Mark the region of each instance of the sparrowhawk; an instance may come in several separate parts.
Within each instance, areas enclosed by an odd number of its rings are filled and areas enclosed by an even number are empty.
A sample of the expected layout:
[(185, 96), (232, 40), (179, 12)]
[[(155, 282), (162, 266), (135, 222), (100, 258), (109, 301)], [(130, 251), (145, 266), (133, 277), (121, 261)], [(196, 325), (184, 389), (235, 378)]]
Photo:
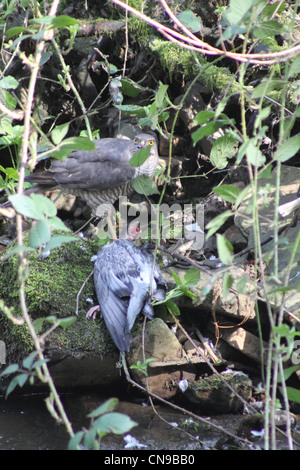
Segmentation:
[[(50, 169), (36, 170), (24, 180), (37, 185), (29, 189), (35, 192), (41, 192), (59, 188), (66, 192), (79, 196), (92, 208), (92, 213), (96, 216), (96, 208), (103, 203), (114, 203), (120, 196), (124, 196), (132, 192), (131, 181), (141, 175), (153, 177), (159, 159), (157, 145), (154, 137), (148, 134), (140, 133), (132, 140), (117, 138), (105, 138), (95, 141), (95, 150), (74, 150), (64, 161), (52, 159)], [(147, 160), (139, 167), (132, 166), (129, 161), (136, 152), (147, 145), (151, 147)]]

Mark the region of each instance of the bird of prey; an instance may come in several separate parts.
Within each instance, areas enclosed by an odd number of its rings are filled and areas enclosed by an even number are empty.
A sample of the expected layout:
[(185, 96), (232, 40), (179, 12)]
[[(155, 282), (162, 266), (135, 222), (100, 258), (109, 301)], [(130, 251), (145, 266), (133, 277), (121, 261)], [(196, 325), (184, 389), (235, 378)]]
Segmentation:
[[(132, 192), (131, 181), (141, 175), (153, 177), (159, 159), (157, 146), (154, 136), (144, 133), (140, 133), (132, 140), (117, 138), (105, 138), (95, 141), (95, 150), (75, 150), (64, 160), (52, 159), (49, 169), (37, 170), (24, 179), (36, 185), (29, 189), (34, 192), (43, 192), (57, 188), (80, 197), (92, 208), (92, 213), (96, 216), (96, 208), (103, 203), (114, 204), (118, 197), (127, 195)], [(150, 145), (150, 152), (145, 162), (137, 167), (132, 166), (129, 162), (135, 153), (147, 145)]]
[(131, 239), (120, 239), (102, 247), (95, 257), (94, 268), (94, 281), (97, 298), (105, 323), (114, 342), (122, 354), (130, 350), (131, 336), (130, 332), (139, 313), (143, 313), (149, 319), (153, 319), (153, 311), (152, 300), (163, 301), (166, 295), (166, 285), (159, 268), (155, 262), (149, 244), (137, 247)]

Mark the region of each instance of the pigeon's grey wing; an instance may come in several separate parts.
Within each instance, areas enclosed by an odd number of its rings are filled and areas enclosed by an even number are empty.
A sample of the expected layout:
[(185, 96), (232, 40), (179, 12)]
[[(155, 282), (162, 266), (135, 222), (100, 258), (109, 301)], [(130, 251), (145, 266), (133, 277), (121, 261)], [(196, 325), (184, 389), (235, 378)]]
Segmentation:
[(127, 321), (128, 329), (130, 332), (132, 328), (138, 315), (143, 309), (148, 295), (149, 283), (145, 282), (141, 279), (135, 278), (131, 280), (132, 288), (132, 293), (129, 302), (127, 312)]
[(95, 265), (94, 276), (95, 289), (100, 308), (107, 328), (114, 342), (121, 352), (129, 351), (131, 337), (127, 325), (127, 313), (128, 297), (126, 298), (124, 294), (128, 292), (127, 288), (116, 278), (112, 274), (108, 277), (102, 274), (102, 273)]

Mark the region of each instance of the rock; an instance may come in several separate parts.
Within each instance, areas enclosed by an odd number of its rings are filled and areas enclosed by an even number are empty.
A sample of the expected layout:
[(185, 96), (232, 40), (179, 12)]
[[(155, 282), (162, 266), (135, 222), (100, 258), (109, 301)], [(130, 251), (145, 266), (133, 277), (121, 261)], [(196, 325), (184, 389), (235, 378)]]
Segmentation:
[[(80, 294), (77, 321), (65, 329), (59, 327), (46, 337), (42, 344), (46, 356), (53, 371), (53, 377), (61, 387), (82, 386), (90, 384), (108, 384), (110, 380), (114, 381), (120, 377), (119, 370), (112, 366), (118, 361), (119, 355), (108, 333), (103, 321), (87, 321), (85, 314), (91, 305), (88, 300), (94, 297), (94, 288), (93, 281), (91, 277)], [(27, 253), (30, 269), (26, 281), (26, 299), (28, 311), (32, 319), (38, 321), (42, 318), (49, 317), (65, 318), (75, 316), (77, 294), (93, 269), (93, 265), (90, 259), (97, 251), (97, 245), (79, 238), (77, 242), (65, 244), (58, 248), (52, 250), (49, 256), (43, 259), (35, 252)], [(19, 363), (35, 349), (26, 325), (15, 325), (1, 313), (0, 318), (0, 336), (6, 346), (6, 364)], [(20, 311), (18, 293), (18, 281), (16, 275), (18, 264), (17, 256), (13, 256), (0, 264), (0, 296), (10, 308), (14, 307), (14, 314), (19, 317)], [(38, 334), (42, 334), (52, 325), (45, 320)]]
[[(279, 236), (278, 259), (278, 265), (279, 281), (273, 282), (272, 279), (274, 271), (274, 244), (273, 239), (274, 229), (275, 191), (277, 174), (275, 169), (269, 179), (258, 179), (258, 198), (257, 203), (259, 210), (259, 221), (262, 245), (262, 250), (267, 263), (265, 270), (266, 277), (267, 291), (271, 292), (279, 287), (280, 282), (284, 283), (289, 268), (290, 260), (290, 251), (286, 246), (292, 246), (296, 241), (299, 231), (299, 226), (297, 226), (297, 221), (282, 232)], [(295, 260), (289, 274), (289, 279), (288, 286), (292, 289), (284, 293), (286, 294), (284, 300), (286, 309), (293, 314), (291, 315), (285, 314), (286, 318), (295, 324), (300, 318), (300, 297), (297, 288), (299, 280), (299, 256), (296, 255)], [(300, 176), (300, 168), (292, 167), (284, 165), (281, 170), (280, 195), (280, 204), (286, 203), (292, 200), (296, 199), (299, 186)], [(252, 198), (250, 194), (245, 198), (239, 208), (239, 214), (235, 218), (235, 224), (240, 228), (247, 238), (248, 242), (248, 247), (253, 250), (254, 244), (254, 239), (253, 226), (251, 214), (251, 204)], [(293, 221), (294, 214), (292, 213), (287, 217), (283, 218), (279, 216), (278, 221), (278, 231), (282, 229)], [(276, 302), (276, 294), (269, 294), (269, 300)]]
[[(222, 270), (214, 269), (210, 274), (209, 270), (199, 272), (201, 273), (199, 282), (191, 289), (197, 297), (197, 301), (193, 301), (185, 296), (176, 299), (179, 306), (184, 306), (190, 308), (194, 308), (198, 310), (211, 311), (212, 307), (212, 303), (214, 300), (215, 309), (216, 313), (225, 314), (230, 317), (240, 318), (247, 317), (252, 319), (256, 317), (255, 306), (255, 291), (253, 285), (247, 281), (246, 272), (243, 266), (231, 266), (228, 271), (233, 280), (232, 288), (234, 289), (225, 296), (222, 286)], [(169, 289), (174, 288), (175, 286), (174, 278), (168, 269), (164, 269), (163, 274)], [(174, 265), (171, 269), (182, 279), (187, 271)], [(236, 286), (244, 276), (245, 278), (244, 293), (240, 293)], [(216, 280), (219, 272), (220, 271), (220, 281)], [(207, 293), (209, 288), (212, 289)]]
[[(256, 362), (261, 363), (261, 356), (260, 352), (261, 350), (261, 346), (259, 338), (253, 334), (241, 327), (236, 328), (238, 329), (221, 329), (221, 335), (222, 339), (232, 347), (241, 352)], [(263, 341), (263, 347), (265, 351), (269, 345)]]
[(144, 340), (145, 356), (144, 355), (142, 345), (142, 333), (132, 339), (130, 352), (127, 357), (129, 366), (136, 365), (139, 360), (142, 364), (146, 359), (152, 358), (155, 360), (149, 363), (147, 371), (148, 377), (136, 369), (132, 369), (132, 374), (135, 380), (143, 385), (148, 387), (151, 392), (156, 394), (163, 398), (169, 398), (175, 395), (178, 389), (178, 382), (182, 379), (194, 380), (195, 376), (194, 366), (185, 359), (183, 349), (177, 338), (160, 318), (157, 318), (147, 323), (145, 329), (145, 336)]
[(188, 387), (183, 395), (186, 401), (195, 406), (198, 411), (207, 414), (234, 413), (239, 413), (243, 411), (244, 405), (240, 398), (225, 384), (228, 383), (244, 400), (249, 401), (252, 395), (252, 382), (246, 374), (239, 372), (234, 372), (229, 370), (221, 373), (222, 381), (218, 376), (214, 375), (202, 378), (196, 381), (189, 383)]

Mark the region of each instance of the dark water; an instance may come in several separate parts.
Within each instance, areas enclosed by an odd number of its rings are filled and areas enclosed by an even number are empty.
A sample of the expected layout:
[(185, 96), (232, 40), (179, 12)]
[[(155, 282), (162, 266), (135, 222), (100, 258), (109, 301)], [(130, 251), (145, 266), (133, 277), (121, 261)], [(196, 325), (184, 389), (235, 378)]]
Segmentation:
[[(0, 450), (62, 450), (67, 448), (69, 439), (68, 435), (63, 425), (58, 425), (48, 412), (44, 401), (47, 395), (41, 394), (29, 394), (24, 396), (14, 397), (10, 396), (7, 400), (0, 398)], [(205, 447), (214, 447), (219, 440), (223, 438), (221, 434), (201, 424), (197, 426), (196, 433), (194, 428), (188, 430), (193, 434), (202, 436), (202, 443), (187, 436), (168, 423), (176, 423), (180, 426), (188, 417), (169, 408), (156, 405), (155, 412), (150, 405), (120, 401), (117, 411), (127, 414), (132, 419), (138, 423), (129, 433), (148, 449), (167, 449), (196, 450)], [(75, 432), (79, 431), (84, 427), (89, 428), (89, 421), (87, 414), (104, 402), (107, 398), (102, 396), (96, 391), (79, 394), (66, 393), (61, 395), (64, 406)], [(101, 448), (105, 450), (110, 449), (124, 449), (126, 444), (123, 436), (115, 436), (111, 434), (102, 439)], [(227, 416), (223, 425), (227, 423), (232, 431), (237, 427), (240, 418)]]
[[(172, 409), (158, 404), (153, 408), (144, 402), (134, 403), (125, 400), (121, 400), (116, 411), (124, 413), (139, 424), (128, 432), (145, 446), (140, 448), (147, 450), (180, 450), (193, 451), (205, 449), (228, 449), (237, 448), (237, 444), (225, 434), (217, 431), (209, 426), (201, 423), (187, 427), (182, 424), (189, 417)], [(48, 395), (41, 393), (13, 397), (12, 395), (6, 400), (0, 397), (0, 450), (64, 450), (68, 448), (69, 437), (63, 425), (58, 425), (48, 411), (44, 400)], [(91, 390), (80, 393), (62, 393), (61, 397), (75, 433), (84, 427), (89, 428), (89, 420), (86, 415), (104, 402), (109, 397), (103, 397), (98, 390)], [(218, 425), (234, 434), (248, 438), (243, 415), (224, 415), (217, 417), (209, 417), (209, 421)], [(110, 434), (102, 439), (101, 450), (125, 450), (126, 442), (123, 436), (117, 436)], [(199, 438), (196, 440), (190, 437), (172, 425), (175, 423)], [(260, 445), (259, 438), (253, 438), (253, 448)], [(285, 439), (280, 439), (279, 448), (286, 448)], [(297, 439), (300, 444), (300, 433), (296, 433)]]

